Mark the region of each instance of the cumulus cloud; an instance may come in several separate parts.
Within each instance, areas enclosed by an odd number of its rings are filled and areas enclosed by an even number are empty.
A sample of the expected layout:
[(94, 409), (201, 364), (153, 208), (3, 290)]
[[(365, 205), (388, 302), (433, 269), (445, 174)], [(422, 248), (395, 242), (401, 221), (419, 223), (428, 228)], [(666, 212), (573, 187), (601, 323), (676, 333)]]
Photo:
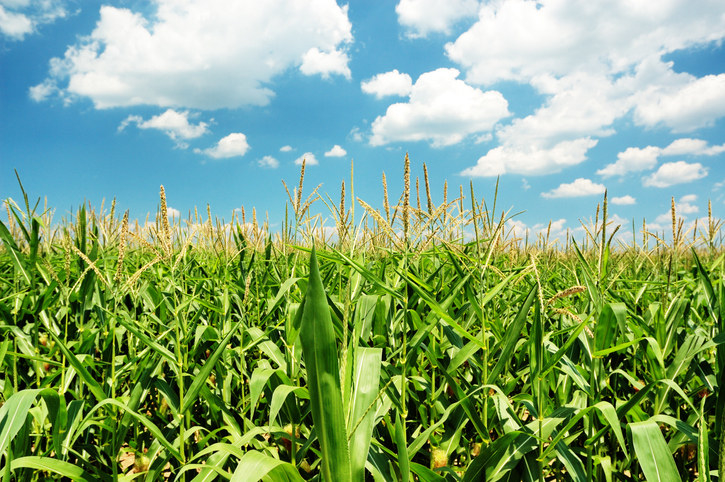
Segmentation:
[(189, 122), (190, 113), (187, 111), (178, 112), (172, 109), (168, 109), (164, 113), (154, 116), (147, 120), (143, 120), (140, 116), (132, 115), (128, 116), (119, 126), (118, 130), (121, 131), (131, 124), (135, 124), (139, 129), (155, 129), (160, 130), (182, 147), (188, 147), (183, 141), (200, 137), (208, 132), (208, 124), (204, 122), (200, 122), (195, 124)]
[[(586, 160), (588, 151), (599, 142), (593, 136), (607, 136), (612, 134), (611, 124), (627, 110), (627, 105), (616, 87), (611, 85), (605, 77), (580, 73), (559, 79), (549, 76), (543, 76), (535, 80), (536, 87), (550, 96), (545, 103), (532, 114), (515, 120), (510, 124), (499, 128), (495, 134), (501, 144), (478, 159), (477, 165), (463, 171), (463, 175), (480, 176), (492, 176), (508, 173), (533, 174), (544, 174), (558, 172), (566, 167), (578, 164)], [(592, 91), (607, 92), (603, 97), (592, 95)]]
[(699, 128), (712, 125), (725, 111), (725, 74), (715, 75), (710, 75), (700, 78), (687, 74), (679, 74), (679, 81), (671, 84), (656, 84), (635, 95), (636, 104), (635, 115), (635, 120), (641, 125), (652, 127), (662, 124), (668, 127), (674, 132), (689, 132)]
[(303, 56), (300, 71), (306, 75), (312, 75), (319, 74), (326, 79), (332, 74), (342, 75), (346, 78), (350, 80), (351, 72), (348, 66), (349, 58), (345, 52), (339, 50), (335, 50), (328, 52), (324, 52), (315, 47), (307, 51)]
[(306, 152), (301, 156), (294, 161), (295, 165), (301, 166), (304, 159), (306, 166), (311, 166), (318, 165), (319, 163), (314, 154), (310, 152)]
[(623, 195), (625, 196), (617, 197), (613, 197), (610, 201), (612, 204), (617, 205), (632, 205), (636, 204), (636, 199), (630, 195)]
[(33, 22), (24, 14), (6, 10), (1, 4), (0, 7), (0, 32), (11, 39), (16, 40), (22, 40), (25, 36), (33, 31)]
[(264, 168), (275, 169), (279, 167), (279, 161), (272, 156), (267, 155), (257, 161), (258, 166)]
[(56, 19), (66, 17), (68, 13), (63, 2), (56, 0), (33, 1), (35, 2), (21, 0), (19, 1), (5, 0), (0, 3), (0, 34), (8, 39), (15, 41), (20, 41), (24, 39), (26, 35), (34, 33), (40, 25), (54, 22)]
[(583, 178), (579, 178), (571, 183), (564, 183), (551, 191), (542, 193), (541, 196), (545, 198), (562, 198), (587, 196), (601, 194), (606, 190), (604, 185), (595, 183), (588, 179)]
[(722, 38), (725, 34), (721, 3), (717, 0), (704, 0), (695, 4), (686, 0), (671, 0), (662, 4), (654, 11), (648, 2), (578, 2), (511, 0), (503, 2), (487, 2), (480, 7), (477, 23), (446, 47), (448, 57), (467, 68), (469, 81), (488, 85), (501, 80), (513, 80), (527, 82), (539, 75), (563, 76), (575, 71), (598, 72), (616, 75), (649, 58)]
[(396, 8), (399, 23), (406, 28), (408, 37), (425, 37), (430, 33), (437, 32), (449, 34), (453, 25), (463, 19), (476, 16), (479, 4), (477, 0), (400, 0)]
[(688, 163), (684, 161), (678, 161), (663, 164), (652, 174), (643, 178), (643, 185), (646, 186), (663, 188), (678, 184), (690, 182), (703, 178), (707, 175), (708, 169), (704, 167), (699, 163)]
[(412, 78), (406, 73), (400, 73), (396, 68), (392, 71), (378, 74), (369, 80), (361, 82), (361, 88), (363, 92), (373, 95), (379, 99), (384, 97), (393, 95), (398, 96), (408, 96), (412, 90)]
[(342, 157), (346, 155), (347, 151), (340, 146), (338, 145), (334, 145), (330, 150), (324, 153), (325, 158), (326, 157)]
[(492, 177), (509, 173), (532, 174), (544, 174), (558, 172), (567, 167), (579, 164), (585, 160), (587, 151), (596, 145), (598, 141), (587, 137), (570, 141), (562, 141), (550, 147), (544, 147), (531, 144), (527, 145), (515, 142), (508, 143), (490, 150), (483, 156), (479, 158), (476, 165), (462, 171), (460, 175), (475, 177)]
[[(687, 219), (689, 214), (693, 214), (699, 212), (699, 207), (693, 203), (697, 201), (697, 196), (693, 194), (680, 197), (675, 204), (675, 211), (678, 218)], [(665, 230), (669, 232), (671, 229), (672, 212), (669, 210), (655, 217), (654, 222), (648, 224), (648, 230), (653, 231)], [(692, 223), (685, 227), (686, 230), (693, 225)]]
[(657, 164), (659, 157), (683, 155), (700, 156), (713, 156), (725, 152), (725, 144), (717, 146), (710, 146), (705, 140), (689, 138), (681, 138), (673, 141), (666, 147), (648, 146), (644, 148), (630, 147), (618, 154), (616, 162), (608, 165), (596, 172), (603, 177), (620, 176), (633, 172), (653, 169)]
[(676, 203), (676, 212), (680, 214), (691, 214), (695, 213), (699, 211), (699, 207), (694, 204), (697, 200), (697, 195), (693, 194), (688, 194), (690, 195), (685, 195), (680, 198), (678, 203)]
[(280, 152), (289, 152), (293, 150), (293, 148), (289, 145), (285, 145), (280, 148)]
[(299, 67), (306, 74), (349, 75), (344, 47), (353, 39), (346, 8), (328, 0), (257, 2), (241, 2), (234, 0), (192, 0), (181, 2), (154, 0), (155, 12), (147, 16), (129, 9), (105, 5), (101, 7), (99, 20), (91, 33), (67, 48), (64, 57), (52, 59), (49, 77), (43, 84), (54, 86), (66, 98), (87, 97), (99, 108), (136, 105), (179, 106), (200, 109), (231, 108), (248, 105), (266, 105), (274, 94), (268, 86), (274, 77), (291, 68)]
[(709, 146), (707, 142), (701, 139), (685, 138), (674, 140), (672, 143), (662, 150), (662, 154), (667, 156), (684, 155), (696, 155), (713, 156), (725, 152), (725, 144), (714, 146)]
[(220, 159), (244, 156), (250, 147), (247, 141), (245, 134), (241, 133), (232, 133), (219, 140), (219, 142), (213, 147), (201, 150), (202, 149), (195, 149), (194, 152), (199, 154), (203, 154), (216, 159)]
[(435, 147), (452, 145), (462, 141), (466, 136), (491, 130), (499, 120), (510, 115), (507, 102), (501, 93), (496, 91), (482, 91), (469, 85), (457, 78), (460, 72), (455, 69), (441, 68), (436, 70), (422, 74), (414, 84), (409, 95), (409, 101), (405, 103), (396, 103), (389, 106), (385, 114), (376, 118), (372, 125), (371, 145), (376, 146), (388, 144), (392, 142), (428, 141)]
[(658, 158), (662, 151), (659, 147), (652, 146), (648, 146), (644, 148), (630, 147), (624, 151), (617, 154), (617, 162), (608, 165), (604, 168), (597, 171), (597, 174), (604, 177), (619, 176), (632, 172), (652, 169), (656, 166)]
[[(716, 0), (704, 0), (695, 6), (687, 0), (670, 0), (653, 11), (645, 2), (623, 3), (509, 0), (481, 3), (476, 23), (446, 47), (447, 56), (463, 68), (466, 82), (473, 85), (487, 86), (503, 81), (513, 81), (529, 85), (544, 98), (542, 105), (531, 115), (516, 120), (496, 132), (500, 147), (520, 159), (528, 148), (543, 152), (564, 141), (609, 136), (615, 133), (615, 122), (630, 115), (635, 124), (646, 127), (664, 126), (674, 132), (684, 132), (710, 125), (725, 115), (725, 74), (697, 77), (686, 72), (674, 72), (674, 63), (662, 61), (663, 56), (671, 52), (707, 45), (725, 38), (725, 22), (721, 3)], [(544, 164), (537, 170), (541, 173), (556, 172), (557, 164)], [(518, 172), (522, 165), (505, 163), (505, 172)], [(602, 175), (614, 175), (626, 165), (625, 161)], [(482, 158), (496, 157), (495, 151)]]

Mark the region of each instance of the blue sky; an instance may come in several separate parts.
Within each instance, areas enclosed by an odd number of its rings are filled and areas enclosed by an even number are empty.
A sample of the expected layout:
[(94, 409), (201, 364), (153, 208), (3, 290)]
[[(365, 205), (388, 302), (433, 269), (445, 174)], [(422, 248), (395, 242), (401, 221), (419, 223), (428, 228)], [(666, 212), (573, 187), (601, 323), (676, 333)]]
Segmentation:
[(435, 202), (441, 202), (445, 178), (451, 195), (472, 181), (477, 194), (492, 202), (496, 180), (500, 176), (499, 207), (522, 213), (508, 224), (519, 229), (542, 230), (550, 220), (555, 234), (580, 228), (580, 220), (591, 219), (606, 187), (612, 216), (630, 233), (632, 218), (639, 228), (644, 217), (653, 229), (668, 229), (671, 196), (688, 224), (705, 215), (711, 198), (715, 217), (725, 209), (725, 5), (721, 0), (633, 2), (546, 0), (414, 0), (336, 3), (330, 0), (293, 1), (179, 0), (86, 2), (78, 0), (0, 0), (0, 198), (21, 199), (13, 171), (17, 169), (31, 198), (46, 196), (58, 220), (86, 200), (97, 205), (116, 196), (119, 209), (139, 218), (157, 209), (159, 185), (164, 184), (170, 206), (184, 215), (210, 202), (213, 213), (228, 220), (238, 207), (269, 214), (273, 227), (283, 219), (286, 196), (281, 180), (296, 186), (301, 158), (307, 156), (306, 193), (322, 182), (321, 193), (337, 200), (343, 178), (349, 186), (350, 160), (355, 159), (355, 195), (376, 207), (382, 206), (381, 174), (385, 172), (393, 199), (402, 191), (403, 156), (409, 151), (414, 175), (422, 177), (424, 161), (428, 168)]

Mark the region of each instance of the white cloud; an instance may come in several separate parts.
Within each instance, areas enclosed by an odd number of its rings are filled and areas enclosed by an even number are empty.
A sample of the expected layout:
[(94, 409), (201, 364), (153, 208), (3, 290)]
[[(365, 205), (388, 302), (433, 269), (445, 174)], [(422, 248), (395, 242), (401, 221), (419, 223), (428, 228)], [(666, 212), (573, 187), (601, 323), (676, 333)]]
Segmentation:
[(44, 101), (46, 99), (57, 92), (57, 87), (54, 82), (46, 81), (37, 85), (29, 87), (29, 96), (33, 101), (38, 102)]
[(36, 32), (40, 25), (54, 22), (56, 19), (66, 17), (68, 14), (63, 2), (58, 0), (28, 1), (21, 1), (5, 0), (0, 3), (0, 34), (14, 41), (20, 41), (24, 39), (26, 35)]
[(34, 28), (33, 23), (26, 15), (6, 10), (1, 4), (0, 6), (0, 31), (4, 35), (14, 40), (22, 40), (24, 36), (32, 32)]
[(287, 145), (280, 147), (280, 152), (289, 152), (293, 150), (293, 148), (291, 146)]
[[(566, 167), (578, 164), (586, 160), (588, 151), (599, 142), (592, 135), (603, 136), (612, 134), (611, 124), (628, 109), (617, 87), (609, 83), (604, 77), (585, 74), (575, 74), (561, 79), (545, 76), (537, 78), (535, 83), (539, 90), (551, 95), (543, 106), (527, 117), (516, 119), (510, 124), (499, 129), (495, 134), (501, 143), (479, 159), (477, 165), (463, 171), (463, 175), (483, 176), (507, 173), (536, 174), (546, 174), (560, 171)], [(603, 92), (604, 96), (593, 96), (592, 91)]]
[[(448, 57), (462, 66), (468, 84), (486, 86), (509, 80), (529, 85), (545, 99), (534, 113), (497, 130), (500, 148), (519, 160), (529, 152), (545, 152), (561, 142), (588, 138), (595, 139), (615, 134), (616, 121), (631, 115), (635, 124), (647, 127), (664, 126), (675, 132), (682, 132), (709, 125), (725, 115), (725, 74), (697, 77), (686, 72), (676, 73), (672, 62), (664, 62), (661, 57), (674, 51), (706, 47), (725, 38), (725, 20), (721, 1), (705, 0), (694, 5), (689, 0), (668, 0), (654, 9), (644, 0), (632, 2), (570, 2), (559, 0), (501, 0), (481, 3), (477, 23), (445, 47)], [(560, 166), (543, 164), (533, 169), (501, 159), (504, 172), (556, 172)], [(613, 175), (624, 167), (624, 163), (604, 170), (604, 175)], [(490, 151), (483, 159), (497, 158), (496, 152)]]
[(478, 1), (474, 0), (400, 0), (396, 8), (399, 23), (408, 29), (407, 36), (412, 37), (424, 37), (433, 32), (438, 32), (449, 34), (453, 25), (463, 19), (475, 16), (478, 9)]
[(178, 106), (201, 109), (232, 108), (247, 105), (266, 105), (274, 94), (268, 86), (274, 77), (293, 67), (300, 66), (307, 73), (347, 75), (346, 56), (341, 50), (353, 40), (346, 8), (328, 0), (256, 2), (242, 2), (235, 0), (190, 0), (182, 2), (154, 0), (156, 11), (147, 17), (129, 9), (102, 5), (99, 19), (92, 33), (67, 48), (63, 59), (52, 59), (49, 80), (67, 97), (89, 97), (97, 108), (137, 105)]
[(617, 197), (613, 197), (610, 202), (615, 205), (632, 205), (636, 204), (636, 199), (630, 195), (623, 195), (625, 196)]
[(355, 126), (349, 131), (349, 136), (353, 141), (358, 142), (363, 142), (364, 140), (364, 135), (362, 131), (359, 127)]
[(200, 149), (195, 149), (194, 152), (200, 154), (204, 154), (215, 159), (231, 158), (232, 157), (244, 156), (250, 147), (247, 141), (245, 134), (241, 133), (232, 133), (219, 140), (216, 146), (202, 150)]
[(179, 210), (169, 206), (168, 208), (167, 206), (167, 216), (170, 218), (174, 218), (179, 219), (180, 217), (180, 212)]
[[(693, 214), (699, 212), (699, 207), (693, 204), (697, 200), (697, 196), (693, 194), (681, 196), (681, 198), (675, 202), (675, 213), (678, 218), (686, 219), (688, 214)], [(649, 231), (659, 231), (664, 230), (671, 233), (672, 219), (672, 214), (671, 209), (655, 217), (654, 222), (649, 223), (647, 227)], [(686, 231), (689, 226), (693, 226), (694, 220), (685, 227)]]
[(311, 75), (320, 74), (325, 79), (329, 78), (331, 74), (343, 75), (347, 79), (351, 79), (351, 72), (348, 66), (349, 58), (345, 51), (335, 50), (328, 52), (324, 52), (315, 47), (309, 50), (303, 55), (300, 70), (304, 75)]
[(630, 147), (618, 154), (616, 162), (608, 165), (604, 168), (597, 171), (597, 174), (607, 178), (615, 175), (622, 176), (628, 173), (653, 169), (657, 164), (659, 157), (675, 156), (679, 155), (712, 156), (725, 152), (725, 144), (717, 146), (709, 146), (707, 142), (699, 139), (685, 138), (680, 138), (670, 143), (667, 147), (662, 148), (655, 146), (648, 146), (644, 148)]
[(710, 156), (719, 154), (725, 151), (725, 144), (714, 146), (709, 146), (707, 142), (700, 139), (686, 138), (682, 138), (674, 141), (664, 149), (662, 151), (662, 155), (667, 155), (671, 156), (680, 155), (705, 155)]
[(389, 106), (384, 116), (378, 116), (372, 124), (372, 134), (369, 144), (376, 146), (402, 141), (428, 141), (435, 147), (451, 145), (462, 141), (466, 136), (491, 130), (499, 120), (509, 115), (507, 102), (499, 92), (495, 91), (484, 92), (469, 85), (457, 78), (460, 72), (455, 69), (440, 68), (436, 70), (422, 74), (413, 86), (407, 103), (396, 103)]
[(467, 80), (489, 85), (500, 80), (514, 80), (526, 82), (539, 75), (563, 76), (575, 71), (597, 72), (607, 74), (621, 73), (648, 58), (716, 40), (725, 36), (725, 23), (720, 0), (704, 0), (694, 3), (687, 0), (671, 0), (659, 3), (655, 10), (647, 0), (632, 2), (582, 2), (510, 0), (487, 2), (481, 6), (477, 23), (445, 48), (448, 56), (468, 69)]
[(652, 146), (648, 146), (644, 148), (628, 147), (625, 151), (618, 153), (616, 162), (608, 165), (604, 168), (597, 171), (597, 174), (607, 178), (616, 175), (621, 176), (630, 172), (633, 172), (652, 169), (656, 166), (658, 158), (662, 151), (659, 147)]
[(676, 203), (676, 213), (681, 214), (691, 214), (695, 213), (699, 211), (699, 207), (697, 205), (693, 204), (694, 200), (687, 201), (683, 200), (688, 196), (684, 196), (684, 197), (680, 199), (679, 203)]
[(393, 95), (400, 96), (407, 96), (411, 93), (413, 85), (411, 77), (406, 73), (400, 73), (396, 68), (393, 71), (377, 74), (369, 80), (361, 82), (361, 88), (364, 93), (374, 95), (379, 99), (384, 97)]
[(306, 166), (311, 166), (318, 165), (319, 163), (314, 154), (310, 152), (306, 152), (301, 156), (294, 161), (295, 165), (301, 166), (304, 159)]
[(583, 178), (579, 178), (571, 183), (564, 183), (551, 191), (543, 193), (540, 196), (547, 198), (562, 198), (587, 196), (601, 194), (606, 190), (604, 185), (595, 183), (588, 179)]
[(139, 129), (156, 129), (162, 131), (173, 140), (181, 147), (187, 147), (183, 140), (198, 138), (208, 132), (207, 123), (201, 121), (197, 124), (193, 124), (189, 122), (190, 113), (187, 111), (178, 112), (172, 109), (168, 109), (164, 113), (154, 116), (147, 120), (143, 120), (140, 116), (130, 115), (120, 124), (118, 130), (121, 131), (131, 123), (135, 123)]
[(672, 85), (654, 85), (636, 94), (635, 121), (641, 125), (652, 127), (662, 124), (668, 127), (674, 132), (689, 132), (698, 128), (712, 125), (725, 111), (725, 74), (715, 75), (710, 75), (700, 78), (687, 74), (679, 74), (677, 82)]
[(267, 155), (257, 161), (258, 166), (264, 168), (275, 169), (279, 167), (279, 161), (272, 156)]
[(342, 157), (346, 155), (347, 151), (340, 146), (338, 145), (334, 145), (330, 150), (324, 153), (325, 158), (326, 157)]
[(659, 169), (649, 176), (643, 178), (643, 186), (659, 187), (661, 188), (671, 186), (677, 184), (690, 182), (705, 177), (709, 171), (699, 163), (689, 163), (681, 161), (662, 164)]
[(543, 147), (514, 143), (502, 145), (488, 151), (488, 153), (478, 159), (477, 164), (461, 172), (462, 176), (483, 177), (492, 177), (508, 173), (533, 174), (542, 174), (558, 172), (564, 168), (578, 164), (586, 160), (586, 154), (588, 150), (596, 145), (598, 141), (588, 138), (583, 138), (570, 141), (563, 141), (551, 147)]

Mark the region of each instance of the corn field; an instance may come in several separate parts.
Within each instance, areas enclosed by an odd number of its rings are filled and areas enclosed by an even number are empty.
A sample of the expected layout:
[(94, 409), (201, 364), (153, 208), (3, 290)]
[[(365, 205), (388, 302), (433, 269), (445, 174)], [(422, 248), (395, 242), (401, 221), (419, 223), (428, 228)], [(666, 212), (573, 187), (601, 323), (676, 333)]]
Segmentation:
[[(298, 187), (290, 191), (283, 228), (275, 233), (254, 213), (237, 212), (228, 223), (194, 211), (186, 220), (168, 218), (163, 186), (156, 220), (141, 224), (110, 210), (83, 205), (68, 219), (57, 222), (36, 202), (6, 200), (7, 219), (0, 224), (0, 471), (4, 481), (67, 480), (397, 481), (720, 480), (725, 460), (725, 398), (718, 389), (725, 383), (725, 274), (721, 221), (713, 218), (688, 230), (672, 205), (672, 233), (654, 233), (644, 225), (635, 240), (625, 245), (608, 219), (606, 195), (581, 240), (523, 239), (508, 229), (509, 216), (476, 195), (472, 186), (434, 205), (425, 169), (424, 196), (410, 186), (410, 167), (406, 156), (404, 190), (397, 203), (389, 199), (385, 177), (383, 209), (376, 209), (343, 189), (339, 204), (313, 191), (303, 198), (304, 163)], [(335, 229), (326, 229), (312, 206), (326, 205)]]

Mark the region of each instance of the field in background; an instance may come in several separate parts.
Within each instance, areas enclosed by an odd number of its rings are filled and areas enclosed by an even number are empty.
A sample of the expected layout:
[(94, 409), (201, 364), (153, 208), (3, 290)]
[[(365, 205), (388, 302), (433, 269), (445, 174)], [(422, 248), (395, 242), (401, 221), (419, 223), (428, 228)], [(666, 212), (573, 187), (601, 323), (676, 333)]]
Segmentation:
[(630, 245), (612, 242), (617, 228), (608, 223), (606, 195), (581, 241), (516, 238), (507, 227), (507, 215), (463, 188), (434, 206), (424, 171), (424, 190), (412, 186), (406, 157), (404, 191), (397, 201), (386, 196), (379, 211), (355, 197), (351, 181), (339, 202), (324, 199), (335, 229), (324, 229), (321, 217), (309, 215), (318, 190), (303, 198), (304, 164), (298, 186), (290, 191), (284, 227), (276, 234), (254, 213), (239, 212), (228, 224), (196, 212), (186, 220), (168, 220), (164, 188), (155, 222), (129, 223), (128, 216), (82, 206), (71, 219), (57, 223), (26, 199), (6, 203), (8, 218), (0, 226), (0, 473), (8, 480), (41, 480), (64, 477), (79, 480), (323, 480), (708, 480), (722, 469), (725, 359), (722, 221), (712, 218), (688, 230), (672, 205), (672, 233), (648, 233), (646, 225)]

